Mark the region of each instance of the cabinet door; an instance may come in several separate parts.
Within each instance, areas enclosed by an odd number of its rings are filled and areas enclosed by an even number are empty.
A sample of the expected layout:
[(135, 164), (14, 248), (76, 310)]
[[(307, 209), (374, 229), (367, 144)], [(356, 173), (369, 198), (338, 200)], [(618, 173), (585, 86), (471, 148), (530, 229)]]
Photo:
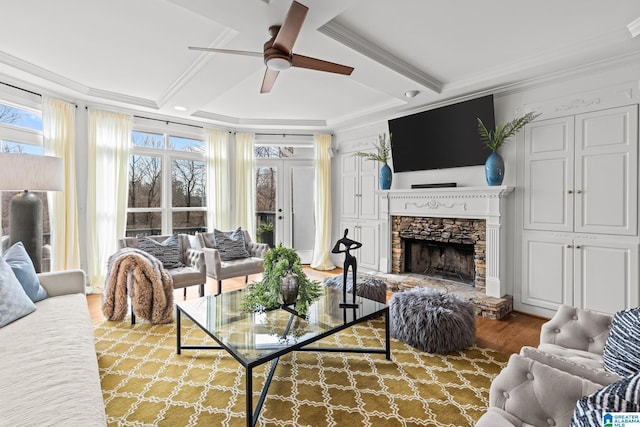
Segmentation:
[(371, 269), (378, 270), (379, 266), (379, 223), (374, 221), (370, 222), (359, 222), (358, 228), (359, 240), (362, 244), (362, 246), (359, 250), (358, 266)]
[(584, 309), (610, 314), (614, 314), (618, 311), (638, 306), (640, 302), (638, 298), (638, 245), (620, 243), (595, 241), (586, 239), (576, 239), (574, 247), (574, 276), (575, 296), (574, 305)]
[(359, 190), (360, 198), (360, 213), (359, 217), (363, 219), (377, 219), (378, 215), (378, 197), (376, 192), (378, 189), (378, 174), (379, 162), (368, 160), (360, 157), (360, 186)]
[(359, 171), (358, 164), (360, 159), (354, 155), (343, 155), (341, 158), (342, 173), (341, 190), (342, 190), (341, 217), (357, 218), (358, 214), (359, 198)]
[(524, 224), (524, 229), (537, 230), (573, 231), (573, 191), (574, 125), (573, 116), (562, 118), (537, 121), (528, 125), (525, 129)]
[(638, 142), (638, 105), (633, 105), (584, 114), (576, 116), (576, 157), (575, 161), (576, 177), (575, 186), (576, 198), (575, 207), (576, 211), (575, 232), (601, 233), (624, 235), (637, 235), (637, 202), (638, 180), (637, 170)]
[(525, 232), (523, 239), (523, 275), (521, 285), (521, 303), (553, 310), (556, 310), (561, 303), (571, 305), (573, 301), (573, 250), (570, 238), (558, 237), (553, 233), (531, 232)]

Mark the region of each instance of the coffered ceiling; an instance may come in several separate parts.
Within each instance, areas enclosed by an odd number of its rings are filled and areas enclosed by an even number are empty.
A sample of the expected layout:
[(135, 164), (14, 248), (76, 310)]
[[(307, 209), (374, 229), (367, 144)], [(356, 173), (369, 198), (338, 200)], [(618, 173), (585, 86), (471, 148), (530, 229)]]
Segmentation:
[[(298, 0), (310, 8), (293, 52), (355, 67), (351, 77), (298, 68), (282, 71), (270, 93), (259, 94), (265, 67), (262, 58), (192, 51), (187, 46), (197, 46), (262, 52), (271, 25), (282, 23), (292, 0), (23, 0), (3, 3), (0, 30), (0, 81), (22, 84), (72, 100), (79, 100), (237, 128), (328, 129), (344, 127), (376, 118), (386, 118), (473, 93), (485, 93), (544, 76), (601, 63), (631, 58), (640, 52), (640, 24), (640, 2), (636, 0), (540, 0), (533, 2), (506, 0)], [(411, 100), (403, 94), (414, 89), (420, 93)]]

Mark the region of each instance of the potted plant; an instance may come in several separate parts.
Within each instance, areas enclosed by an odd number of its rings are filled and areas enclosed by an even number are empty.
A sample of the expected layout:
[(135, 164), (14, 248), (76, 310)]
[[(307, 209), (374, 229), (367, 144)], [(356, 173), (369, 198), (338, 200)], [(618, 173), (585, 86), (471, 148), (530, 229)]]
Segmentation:
[(505, 124), (498, 124), (493, 131), (488, 130), (480, 118), (477, 118), (478, 124), (478, 131), (482, 141), (492, 152), (487, 159), (485, 166), (485, 174), (488, 185), (492, 186), (501, 185), (504, 177), (504, 161), (496, 151), (505, 143), (507, 139), (513, 136), (529, 123), (541, 115), (530, 112), (520, 117), (512, 120)]
[(264, 221), (259, 224), (257, 232), (258, 236), (259, 236), (260, 242), (268, 244), (271, 249), (274, 246), (273, 223)]
[(355, 154), (368, 160), (373, 160), (384, 164), (382, 165), (379, 176), (380, 189), (385, 190), (390, 189), (392, 181), (392, 171), (388, 164), (388, 162), (390, 155), (392, 134), (389, 134), (389, 139), (386, 138), (386, 134), (379, 134), (377, 143), (374, 143), (375, 152), (358, 152)]
[[(295, 303), (295, 310), (300, 314), (306, 313), (308, 306), (323, 292), (320, 282), (310, 280), (303, 271), (301, 261), (294, 249), (286, 248), (281, 244), (276, 247), (270, 249), (265, 256), (263, 277), (261, 281), (250, 284), (243, 298), (242, 307), (245, 311), (262, 311), (274, 309), (283, 304), (287, 305)], [(282, 298), (292, 294), (290, 287), (297, 284), (297, 295), (293, 301), (286, 301)], [(282, 287), (286, 288), (284, 293)]]

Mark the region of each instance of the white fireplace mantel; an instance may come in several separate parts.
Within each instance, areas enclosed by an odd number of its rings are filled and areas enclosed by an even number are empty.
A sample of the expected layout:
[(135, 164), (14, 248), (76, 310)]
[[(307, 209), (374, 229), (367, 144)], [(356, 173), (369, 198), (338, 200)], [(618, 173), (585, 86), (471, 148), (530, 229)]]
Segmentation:
[[(486, 223), (486, 292), (488, 296), (501, 297), (506, 294), (505, 265), (505, 254), (504, 233), (501, 233), (501, 218), (504, 208), (504, 200), (515, 188), (506, 186), (496, 186), (492, 187), (459, 187), (424, 189), (379, 191), (380, 205), (379, 219), (387, 222), (387, 230), (390, 230), (389, 223), (392, 216), (484, 219)], [(391, 241), (383, 237), (381, 247), (387, 252), (386, 267), (388, 273), (391, 247)]]

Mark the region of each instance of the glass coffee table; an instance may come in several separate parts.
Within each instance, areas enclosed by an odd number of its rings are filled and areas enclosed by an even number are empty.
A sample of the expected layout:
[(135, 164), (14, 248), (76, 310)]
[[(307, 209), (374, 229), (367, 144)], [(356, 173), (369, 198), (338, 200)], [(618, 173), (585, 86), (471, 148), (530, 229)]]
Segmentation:
[[(389, 309), (387, 305), (361, 297), (355, 297), (355, 307), (340, 308), (343, 297), (342, 290), (323, 288), (323, 294), (310, 306), (306, 316), (300, 316), (290, 307), (283, 307), (266, 312), (250, 313), (243, 312), (241, 306), (243, 294), (242, 290), (207, 296), (177, 303), (177, 353), (181, 354), (182, 350), (224, 349), (245, 368), (246, 426), (255, 426), (280, 356), (295, 351), (332, 352), (381, 353), (390, 361)], [(323, 347), (310, 344), (336, 333), (353, 325), (383, 315), (385, 320), (385, 342), (383, 348), (345, 348)], [(183, 345), (181, 341), (181, 316), (188, 317), (217, 343), (217, 345)], [(273, 361), (268, 375), (254, 411), (252, 387), (252, 372), (254, 368), (269, 361)], [(353, 302), (353, 296), (348, 293), (348, 302)]]

